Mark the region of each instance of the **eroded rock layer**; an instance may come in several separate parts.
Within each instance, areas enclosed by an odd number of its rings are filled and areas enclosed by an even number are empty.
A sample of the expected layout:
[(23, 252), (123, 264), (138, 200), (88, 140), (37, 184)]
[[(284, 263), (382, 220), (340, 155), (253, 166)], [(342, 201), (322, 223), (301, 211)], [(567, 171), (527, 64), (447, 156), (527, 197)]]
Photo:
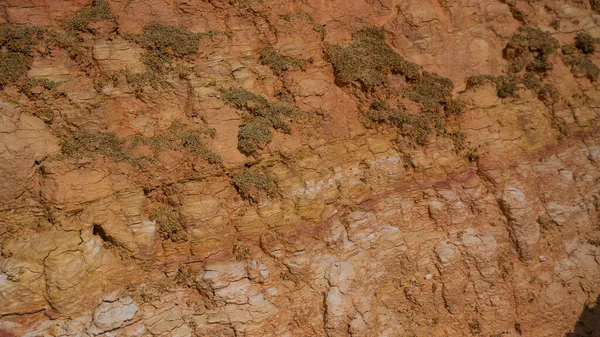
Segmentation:
[(383, 0), (379, 1), (140, 0), (3, 0), (0, 10), (0, 336), (585, 336), (600, 333), (597, 304), (600, 293), (600, 5), (598, 1)]

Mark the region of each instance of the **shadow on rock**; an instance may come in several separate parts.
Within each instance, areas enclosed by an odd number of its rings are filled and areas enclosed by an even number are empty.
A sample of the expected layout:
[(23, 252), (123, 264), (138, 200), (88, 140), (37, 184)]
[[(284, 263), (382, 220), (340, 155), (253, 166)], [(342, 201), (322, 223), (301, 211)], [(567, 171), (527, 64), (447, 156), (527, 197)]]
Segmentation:
[(600, 337), (600, 295), (593, 306), (588, 306), (584, 309), (575, 325), (573, 331), (566, 334), (565, 337)]

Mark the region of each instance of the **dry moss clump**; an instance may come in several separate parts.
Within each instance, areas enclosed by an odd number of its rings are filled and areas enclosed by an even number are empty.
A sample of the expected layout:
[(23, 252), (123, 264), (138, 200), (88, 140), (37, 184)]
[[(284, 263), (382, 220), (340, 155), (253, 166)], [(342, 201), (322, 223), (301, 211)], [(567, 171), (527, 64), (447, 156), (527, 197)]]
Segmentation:
[(105, 156), (117, 162), (125, 162), (135, 165), (140, 164), (144, 158), (139, 156), (134, 155), (134, 150), (141, 144), (147, 144), (153, 151), (155, 156), (167, 150), (182, 151), (187, 151), (193, 155), (202, 157), (211, 164), (222, 164), (222, 157), (209, 150), (204, 141), (207, 136), (212, 136), (212, 131), (196, 130), (192, 129), (179, 122), (176, 121), (163, 133), (150, 137), (143, 137), (137, 136), (132, 139), (119, 139), (116, 134), (112, 132), (98, 133), (91, 133), (79, 131), (69, 138), (65, 139), (60, 143), (62, 156), (69, 159), (92, 158), (96, 156)]
[(180, 218), (180, 213), (174, 208), (163, 204), (162, 206), (153, 211), (149, 216), (150, 220), (155, 221), (158, 225), (158, 232), (163, 240), (170, 240), (174, 242), (180, 242), (187, 241), (188, 237), (188, 234)]
[(200, 39), (202, 38), (202, 34), (190, 32), (184, 29), (154, 22), (147, 25), (144, 29), (142, 35), (134, 35), (128, 37), (147, 50), (153, 50), (165, 54), (172, 55), (178, 57), (183, 57), (197, 54)]
[(65, 21), (64, 26), (65, 26), (65, 30), (72, 34), (76, 34), (82, 32), (87, 32), (90, 23), (116, 19), (116, 16), (111, 12), (109, 4), (106, 0), (93, 0), (92, 6), (81, 11), (69, 19)]
[(235, 186), (241, 197), (252, 202), (258, 202), (263, 198), (268, 196), (271, 197), (275, 195), (276, 191), (275, 183), (273, 182), (271, 178), (261, 173), (255, 172), (248, 169), (245, 169), (232, 177), (232, 184)]
[(563, 46), (562, 49), (562, 59), (565, 64), (566, 65), (571, 67), (571, 71), (575, 77), (581, 78), (583, 77), (588, 78), (592, 83), (596, 80), (600, 74), (600, 70), (592, 61), (590, 55), (595, 51), (597, 40), (593, 38), (588, 34), (584, 33), (578, 33), (575, 38), (575, 43)]
[(425, 112), (433, 112), (437, 111), (442, 107), (446, 107), (452, 113), (462, 110), (462, 107), (456, 102), (451, 99), (453, 89), (454, 85), (452, 81), (433, 73), (424, 72), (415, 82), (413, 86), (405, 92), (406, 96), (412, 100), (421, 103)]
[(368, 27), (353, 33), (351, 43), (347, 46), (327, 44), (325, 51), (328, 61), (332, 63), (336, 78), (340, 83), (349, 83), (358, 80), (367, 90), (379, 85), (388, 85), (388, 74), (402, 75), (407, 82), (408, 88), (404, 91), (404, 95), (414, 101), (422, 104), (423, 111), (431, 112), (443, 109), (452, 115), (462, 112), (463, 105), (451, 99), (453, 86), (452, 81), (433, 73), (423, 72), (418, 65), (407, 61), (390, 47), (385, 41), (385, 30), (382, 28)]
[(600, 13), (600, 0), (589, 0), (591, 8), (595, 11), (595, 12)]
[(192, 129), (176, 120), (167, 131), (149, 138), (137, 137), (134, 140), (134, 146), (140, 143), (142, 143), (150, 146), (155, 155), (168, 150), (186, 150), (205, 159), (211, 164), (222, 164), (222, 158), (210, 150), (205, 144), (204, 138), (212, 136), (212, 130), (196, 130)]
[(391, 73), (402, 75), (409, 79), (416, 79), (419, 75), (419, 66), (406, 60), (392, 49), (385, 41), (385, 30), (381, 28), (370, 27), (361, 29), (353, 34), (351, 43), (347, 46), (327, 44), (325, 48), (326, 57), (333, 65), (336, 78), (341, 83), (350, 83), (354, 81), (359, 81), (368, 89), (388, 82), (387, 75)]
[(265, 144), (271, 143), (272, 137), (269, 122), (264, 118), (260, 117), (256, 117), (251, 119), (240, 127), (238, 134), (238, 150), (247, 155), (251, 154), (259, 149), (263, 148)]
[(513, 72), (518, 72), (524, 65), (528, 71), (533, 71), (543, 73), (551, 68), (546, 59), (559, 48), (559, 41), (553, 38), (549, 32), (544, 32), (539, 29), (526, 26), (522, 26), (513, 36), (504, 49), (504, 57), (513, 63), (512, 67), (514, 68)]
[(407, 137), (417, 144), (422, 146), (427, 144), (429, 136), (435, 131), (443, 132), (443, 122), (441, 116), (435, 112), (425, 112), (419, 115), (409, 114), (405, 112), (402, 106), (394, 108), (388, 106), (387, 102), (383, 101), (376, 101), (371, 106), (364, 114), (367, 119), (367, 126), (374, 124), (384, 124), (398, 128), (400, 135)]
[(282, 55), (279, 51), (275, 50), (266, 50), (260, 53), (260, 60), (261, 64), (269, 66), (275, 75), (279, 75), (284, 71), (286, 71), (292, 68), (296, 68), (305, 71), (307, 62), (308, 61), (296, 58)]
[(143, 87), (147, 85), (155, 87), (162, 82), (162, 76), (175, 68), (172, 64), (175, 58), (190, 58), (198, 53), (199, 41), (205, 36), (214, 36), (220, 32), (214, 31), (206, 33), (194, 33), (181, 28), (154, 22), (147, 25), (144, 29), (142, 34), (124, 36), (128, 40), (138, 44), (146, 50), (146, 53), (142, 55), (142, 61), (146, 67), (146, 71), (142, 74), (131, 74), (127, 72), (124, 73), (129, 84), (131, 84), (139, 95), (143, 91)]
[(498, 98), (507, 98), (515, 95), (515, 92), (519, 89), (519, 85), (523, 85), (528, 89), (536, 93), (541, 100), (547, 105), (551, 105), (559, 99), (558, 93), (552, 85), (544, 82), (543, 79), (552, 66), (548, 63), (548, 57), (558, 49), (559, 45), (558, 41), (552, 37), (550, 33), (542, 31), (536, 28), (526, 26), (522, 26), (514, 35), (503, 50), (504, 56), (510, 63), (507, 67), (505, 75), (496, 76), (486, 75), (473, 76), (467, 79), (467, 88), (473, 88), (481, 85), (486, 82), (490, 82), (495, 84)]
[(127, 162), (133, 164), (137, 162), (136, 158), (126, 149), (124, 145), (125, 141), (118, 138), (116, 134), (112, 132), (100, 133), (90, 133), (82, 131), (78, 131), (71, 137), (60, 142), (61, 152), (64, 157), (73, 159), (92, 158), (98, 155), (102, 155), (108, 157), (117, 162)]
[(583, 32), (579, 32), (575, 37), (575, 47), (585, 54), (590, 54), (595, 52), (596, 48), (596, 44), (598, 43), (598, 39), (593, 38), (590, 34)]
[(272, 140), (271, 128), (287, 133), (291, 133), (291, 126), (283, 118), (293, 118), (299, 111), (289, 103), (278, 101), (280, 102), (271, 103), (265, 98), (250, 92), (242, 88), (235, 88), (222, 91), (222, 99), (237, 109), (243, 110), (249, 113), (250, 117), (240, 128), (238, 135), (238, 149), (244, 154), (249, 155), (262, 148)]
[(5, 23), (0, 24), (0, 89), (6, 85), (18, 82), (24, 76), (30, 68), (33, 61), (33, 51), (39, 40), (43, 38), (43, 30), (38, 27), (32, 26), (18, 26)]

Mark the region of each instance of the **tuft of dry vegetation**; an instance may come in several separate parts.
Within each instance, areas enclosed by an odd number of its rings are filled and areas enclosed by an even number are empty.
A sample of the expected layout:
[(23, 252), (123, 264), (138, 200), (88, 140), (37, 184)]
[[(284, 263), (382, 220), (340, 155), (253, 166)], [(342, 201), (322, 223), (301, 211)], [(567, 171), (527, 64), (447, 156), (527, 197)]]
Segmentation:
[(348, 46), (326, 44), (325, 48), (325, 52), (327, 59), (333, 65), (336, 78), (339, 82), (346, 84), (355, 81), (359, 81), (368, 89), (372, 88), (378, 85), (383, 85), (388, 83), (387, 75), (391, 73), (405, 76), (408, 79), (417, 79), (419, 76), (419, 66), (406, 60), (392, 49), (385, 41), (385, 30), (382, 28), (368, 27), (355, 32), (352, 36), (352, 40)]
[(559, 41), (552, 37), (550, 33), (541, 31), (540, 29), (527, 26), (522, 26), (513, 36), (504, 49), (504, 56), (507, 60), (524, 64), (527, 70), (542, 73), (548, 71), (551, 67), (546, 59), (559, 48)]
[(452, 90), (454, 86), (451, 80), (445, 78), (433, 73), (423, 72), (422, 76), (416, 81), (414, 86), (407, 90), (405, 93), (407, 97), (416, 102), (422, 103), (424, 111), (429, 112), (437, 111), (442, 107), (448, 104), (451, 106), (457, 102), (451, 103)]
[(5, 23), (0, 24), (0, 49), (5, 49), (5, 51), (0, 53), (0, 89), (6, 85), (18, 82), (21, 78), (25, 76), (27, 72), (30, 68), (33, 61), (33, 54), (34, 48), (43, 36), (43, 30), (38, 27), (32, 26), (18, 26)]
[(516, 90), (517, 90), (519, 81), (518, 77), (514, 74), (510, 74), (507, 76), (503, 75), (499, 76), (483, 75), (472, 76), (467, 79), (467, 89), (477, 87), (482, 85), (487, 82), (495, 83), (497, 90), (497, 96), (501, 98), (506, 98), (513, 95)]
[(596, 44), (598, 43), (598, 39), (594, 39), (590, 34), (583, 32), (579, 32), (575, 37), (575, 47), (585, 54), (590, 54), (595, 52), (596, 48)]
[(199, 45), (199, 41), (206, 36), (212, 37), (223, 32), (217, 31), (210, 31), (207, 33), (193, 33), (181, 28), (154, 22), (147, 25), (144, 29), (142, 34), (124, 36), (130, 41), (138, 44), (146, 50), (146, 53), (142, 55), (142, 61), (146, 67), (146, 72), (139, 74), (132, 74), (127, 71), (114, 75), (125, 75), (128, 83), (132, 85), (138, 95), (142, 93), (144, 87), (149, 85), (155, 88), (163, 81), (162, 76), (174, 69), (179, 69), (172, 65), (175, 58), (190, 58), (198, 53)]
[(337, 81), (341, 83), (360, 82), (364, 89), (370, 90), (380, 85), (387, 86), (389, 74), (401, 75), (406, 82), (405, 89), (399, 91), (403, 96), (421, 105), (421, 114), (406, 113), (402, 105), (392, 108), (384, 101), (375, 101), (363, 114), (363, 119), (365, 126), (370, 127), (383, 124), (397, 128), (401, 136), (405, 136), (418, 145), (426, 145), (429, 137), (434, 131), (444, 134), (443, 115), (451, 115), (460, 114), (464, 108), (463, 104), (451, 98), (454, 85), (452, 81), (437, 74), (424, 71), (416, 64), (407, 61), (390, 47), (385, 41), (385, 30), (381, 28), (368, 27), (355, 32), (349, 45), (345, 46), (328, 44), (325, 51), (327, 60), (332, 63)]
[(461, 152), (465, 147), (466, 138), (465, 134), (459, 131), (457, 132), (453, 132), (448, 134), (453, 143), (456, 154), (457, 153)]
[(253, 93), (245, 89), (241, 88), (232, 88), (234, 89), (223, 90), (221, 94), (221, 98), (236, 108), (253, 112), (252, 111), (266, 107), (268, 103), (267, 99), (259, 95)]
[(212, 135), (211, 130), (195, 130), (190, 128), (179, 121), (175, 121), (166, 132), (148, 138), (140, 137), (136, 137), (133, 142), (134, 146), (140, 143), (149, 145), (155, 155), (168, 150), (188, 150), (192, 155), (197, 155), (203, 158), (211, 164), (222, 164), (222, 158), (210, 150), (205, 144), (205, 138)]
[(205, 144), (205, 138), (211, 136), (212, 132), (192, 129), (176, 120), (166, 132), (150, 137), (143, 137), (137, 136), (132, 138), (129, 146), (126, 146), (127, 141), (118, 138), (116, 134), (112, 132), (100, 133), (91, 133), (80, 131), (76, 132), (72, 137), (63, 140), (60, 144), (63, 157), (71, 159), (92, 158), (98, 155), (107, 157), (117, 162), (125, 162), (135, 165), (139, 164), (142, 158), (134, 155), (133, 152), (139, 144), (147, 144), (153, 151), (155, 156), (162, 152), (167, 150), (182, 151), (186, 151), (195, 156), (199, 156), (205, 159), (208, 163), (220, 165), (223, 162), (221, 157), (208, 149)]
[(276, 192), (276, 186), (272, 179), (264, 174), (252, 171), (247, 168), (232, 176), (232, 183), (239, 193), (241, 197), (252, 202), (258, 202), (265, 197), (273, 197)]
[[(0, 54), (0, 88), (8, 84), (15, 84), (21, 92), (32, 98), (31, 89), (39, 85), (44, 89), (48, 90), (52, 90), (57, 87), (57, 83), (48, 80), (40, 79), (29, 79), (25, 78), (26, 72), (30, 69), (36, 49), (43, 56), (47, 56), (52, 48), (59, 48), (67, 51), (71, 59), (75, 61), (81, 69), (87, 72), (93, 65), (92, 59), (88, 52), (82, 47), (80, 41), (76, 36), (64, 33), (60, 33), (53, 30), (48, 30), (33, 26), (19, 26), (5, 23), (0, 25), (0, 49), (4, 49)], [(36, 48), (37, 44), (41, 44), (46, 48)]]
[(265, 98), (250, 92), (242, 88), (235, 88), (222, 91), (222, 99), (237, 109), (243, 110), (249, 113), (250, 117), (241, 127), (238, 136), (238, 149), (244, 154), (249, 155), (262, 148), (272, 140), (271, 128), (287, 133), (291, 133), (291, 126), (283, 118), (292, 118), (298, 114), (298, 110), (290, 104), (282, 101), (271, 103)]
[(88, 25), (91, 23), (116, 19), (116, 16), (111, 12), (109, 4), (106, 0), (93, 0), (91, 7), (86, 8), (64, 22), (64, 26), (66, 31), (72, 34), (75, 34), (88, 31)]
[(166, 205), (162, 205), (155, 210), (149, 215), (150, 220), (155, 221), (158, 225), (158, 232), (163, 240), (170, 240), (174, 242), (180, 242), (187, 241), (188, 237), (188, 234), (181, 220), (180, 214), (174, 207)]
[(204, 34), (195, 33), (176, 27), (153, 22), (147, 25), (144, 29), (142, 35), (131, 35), (127, 37), (149, 51), (156, 51), (163, 54), (172, 55), (178, 57), (184, 57), (197, 54), (200, 40)]
[(279, 75), (279, 74), (292, 68), (296, 68), (305, 71), (308, 62), (305, 60), (283, 55), (277, 50), (272, 49), (262, 51), (260, 55), (260, 60), (261, 64), (269, 66), (275, 75)]
[(544, 84), (538, 92), (538, 99), (548, 106), (551, 106), (558, 102), (559, 98), (560, 100), (560, 95), (558, 91), (555, 87), (550, 84)]
[(402, 105), (394, 108), (388, 106), (387, 102), (383, 101), (376, 101), (371, 106), (364, 114), (367, 119), (367, 126), (374, 124), (384, 124), (398, 128), (400, 135), (407, 137), (417, 144), (422, 146), (427, 144), (429, 136), (435, 131), (443, 132), (443, 124), (441, 116), (435, 112), (427, 112), (417, 115), (405, 113)]
[(589, 0), (591, 8), (595, 11), (595, 12), (600, 13), (600, 0)]
[(244, 154), (249, 155), (262, 148), (272, 140), (272, 134), (270, 130), (268, 120), (261, 117), (256, 117), (251, 119), (240, 127), (238, 135), (238, 150)]
[[(528, 89), (533, 91), (537, 94), (539, 99), (547, 105), (552, 105), (560, 98), (557, 90), (550, 84), (544, 83), (543, 79), (546, 73), (552, 68), (548, 61), (548, 57), (558, 49), (559, 45), (558, 41), (551, 36), (549, 32), (544, 32), (536, 28), (526, 26), (522, 26), (513, 36), (506, 46), (503, 51), (505, 58), (510, 61), (506, 71), (506, 75), (495, 76), (487, 75), (480, 75), (471, 77), (467, 79), (467, 88), (473, 88), (481, 85), (486, 82), (490, 82), (495, 84), (497, 91), (497, 96), (501, 98), (506, 98), (514, 96), (520, 85), (524, 85)], [(520, 73), (525, 70), (524, 74)]]
[(112, 132), (100, 133), (90, 133), (82, 131), (78, 131), (71, 137), (63, 140), (60, 144), (62, 155), (68, 158), (77, 159), (86, 158), (92, 158), (96, 155), (100, 155), (108, 157), (117, 162), (127, 162), (133, 164), (137, 163), (136, 159), (124, 146), (124, 141), (118, 138), (116, 134)]
[(151, 23), (144, 28), (143, 34), (127, 36), (128, 39), (139, 44), (141, 46), (146, 49), (146, 53), (142, 55), (142, 62), (146, 67), (146, 72), (142, 74), (125, 74), (127, 81), (135, 87), (137, 91), (141, 91), (143, 87), (148, 84), (155, 86), (161, 81), (161, 76), (169, 71), (174, 57), (186, 57), (197, 53), (200, 39), (200, 35), (192, 33), (176, 27), (155, 23)]
[(522, 23), (525, 23), (525, 13), (524, 13), (516, 7), (516, 1), (512, 0), (499, 0), (503, 3), (504, 3), (508, 5), (512, 15), (514, 19)]
[(522, 80), (522, 82), (525, 86), (526, 88), (535, 92), (540, 90), (542, 86), (542, 79), (536, 74), (529, 72), (527, 73), (526, 73)]
[(45, 41), (49, 47), (54, 47), (62, 49), (68, 52), (71, 59), (75, 61), (83, 71), (88, 71), (93, 64), (92, 58), (82, 46), (78, 38), (71, 34), (62, 33), (52, 30), (48, 30), (45, 37)]
[(418, 65), (407, 61), (390, 47), (385, 41), (385, 30), (382, 28), (368, 27), (355, 32), (352, 36), (352, 40), (348, 46), (333, 45), (328, 44), (325, 51), (328, 61), (332, 63), (336, 78), (340, 83), (349, 83), (357, 80), (367, 89), (371, 89), (377, 86), (388, 84), (388, 74), (402, 75), (407, 82), (408, 87), (404, 92), (405, 96), (414, 101), (422, 104), (423, 111), (431, 112), (443, 109), (450, 114), (456, 114), (461, 112), (463, 108), (462, 104), (452, 100), (452, 90), (454, 86), (451, 80), (432, 73), (422, 71)]
[(596, 80), (600, 74), (600, 69), (593, 63), (589, 54), (591, 54), (595, 51), (597, 40), (593, 38), (588, 34), (584, 33), (578, 33), (575, 38), (575, 43), (563, 46), (562, 49), (562, 59), (565, 64), (566, 65), (571, 67), (571, 71), (575, 77), (582, 78), (588, 78), (592, 83)]

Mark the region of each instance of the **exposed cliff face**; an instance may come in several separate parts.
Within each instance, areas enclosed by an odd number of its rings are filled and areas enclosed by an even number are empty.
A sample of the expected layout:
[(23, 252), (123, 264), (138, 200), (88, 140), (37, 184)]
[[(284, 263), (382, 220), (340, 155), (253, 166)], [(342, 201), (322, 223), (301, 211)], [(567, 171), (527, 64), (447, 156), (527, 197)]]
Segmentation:
[[(600, 293), (600, 90), (597, 79), (600, 62), (600, 4), (596, 1), (400, 1), (279, 1), (263, 0), (80, 1), (8, 0), (0, 3), (0, 178), (0, 336), (560, 336), (600, 331), (593, 307)], [(575, 327), (582, 311), (585, 324)]]

